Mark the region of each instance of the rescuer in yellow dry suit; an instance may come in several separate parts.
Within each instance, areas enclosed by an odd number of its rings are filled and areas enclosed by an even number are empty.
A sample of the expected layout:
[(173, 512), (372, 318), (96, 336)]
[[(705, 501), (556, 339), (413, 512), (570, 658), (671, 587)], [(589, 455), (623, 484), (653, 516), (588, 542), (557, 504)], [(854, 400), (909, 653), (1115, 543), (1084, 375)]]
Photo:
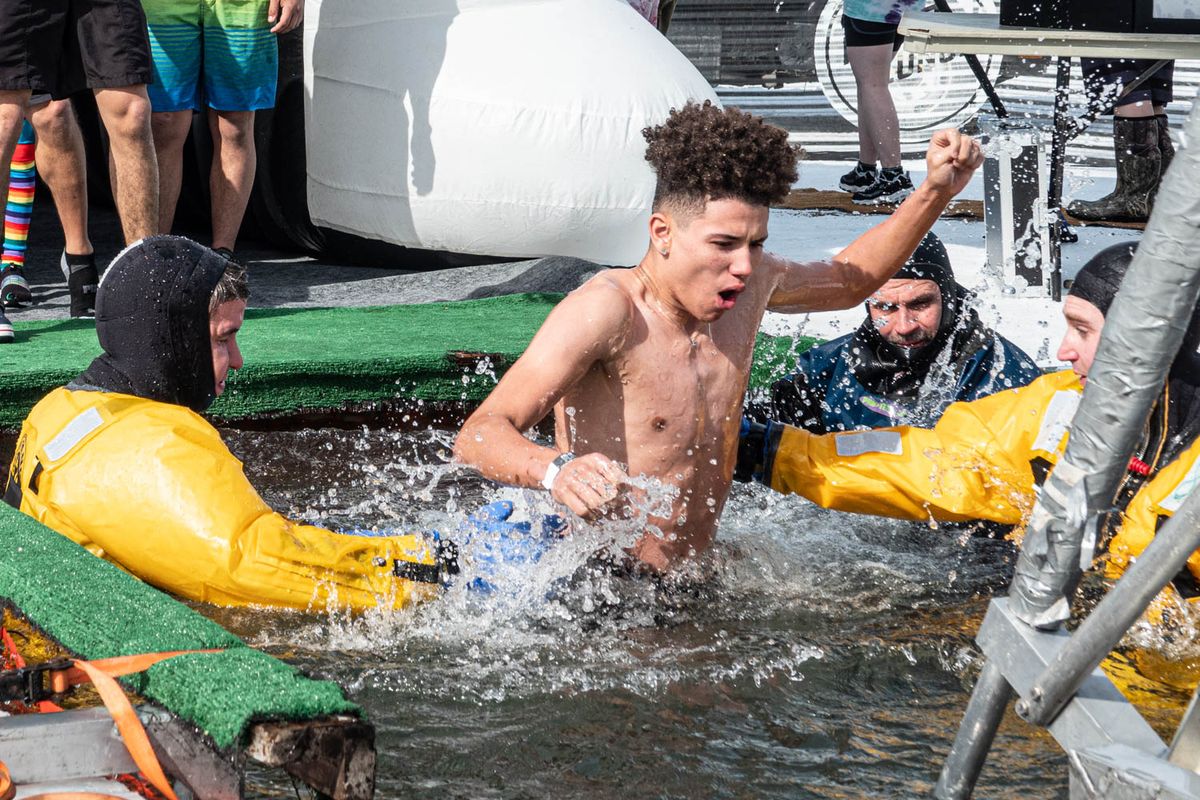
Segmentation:
[(236, 338), (249, 297), (243, 270), (207, 248), (181, 237), (155, 236), (135, 244), (116, 257), (99, 286), (96, 330), (104, 353), (67, 386), (52, 391), (36, 405), (22, 425), (4, 497), (8, 503), (156, 587), (187, 599), (225, 605), (269, 605), (304, 609), (398, 607), (436, 593), (445, 567), (437, 541), (422, 535), (376, 537), (345, 535), (288, 520), (264, 504), (214, 427), (200, 415), (223, 390), (228, 372), (243, 366)]
[[(779, 492), (800, 494), (822, 507), (905, 519), (951, 521), (985, 520), (1018, 526), (1033, 506), (1035, 487), (1040, 486), (1063, 452), (1066, 436), (1099, 342), (1104, 317), (1133, 256), (1130, 245), (1116, 245), (1097, 253), (1079, 273), (1063, 306), (1068, 328), (1057, 355), (1073, 369), (1044, 375), (1026, 386), (968, 402), (952, 403), (933, 428), (899, 427), (821, 435), (773, 422), (764, 427), (744, 424), (736, 478), (759, 480)], [(1200, 316), (1198, 312), (1135, 450), (1103, 532), (1110, 540), (1105, 572), (1113, 578), (1150, 542), (1162, 520), (1172, 515), (1200, 478), (1200, 391), (1195, 349), (1200, 337)], [(1184, 598), (1200, 597), (1200, 553), (1196, 553), (1173, 583)]]

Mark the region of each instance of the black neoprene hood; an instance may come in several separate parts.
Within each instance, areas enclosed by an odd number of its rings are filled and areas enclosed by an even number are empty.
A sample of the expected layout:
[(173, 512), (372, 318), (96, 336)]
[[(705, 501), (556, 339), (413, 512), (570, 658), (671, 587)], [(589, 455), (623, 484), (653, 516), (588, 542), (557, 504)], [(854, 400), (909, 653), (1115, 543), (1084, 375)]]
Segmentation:
[(962, 312), (960, 295), (948, 254), (943, 244), (935, 234), (929, 231), (920, 242), (909, 259), (893, 275), (893, 279), (930, 280), (937, 284), (941, 296), (942, 310), (937, 332), (933, 342), (915, 351), (893, 345), (885, 340), (879, 333), (869, 314), (862, 327), (864, 337), (869, 343), (872, 350), (884, 355), (885, 360), (903, 362), (915, 359), (919, 361), (932, 361), (954, 332)]
[(118, 255), (105, 272), (98, 290), (96, 310), (96, 332), (104, 352), (72, 383), (187, 407), (198, 412), (205, 411), (216, 397), (209, 324), (209, 300), (229, 262), (210, 249), (188, 239), (175, 236), (155, 236), (137, 242)]
[(1110, 246), (1094, 254), (1077, 274), (1069, 290), (1068, 294), (1091, 303), (1106, 317), (1136, 250), (1136, 244), (1123, 243)]

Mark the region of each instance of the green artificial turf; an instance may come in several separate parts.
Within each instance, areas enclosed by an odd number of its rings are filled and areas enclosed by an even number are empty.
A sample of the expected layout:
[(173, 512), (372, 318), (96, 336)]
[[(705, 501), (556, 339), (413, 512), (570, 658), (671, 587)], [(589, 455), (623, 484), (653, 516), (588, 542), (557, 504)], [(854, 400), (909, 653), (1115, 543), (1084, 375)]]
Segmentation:
[(6, 555), (0, 561), (0, 598), (75, 655), (87, 659), (178, 650), (222, 648), (223, 653), (190, 654), (163, 661), (143, 673), (124, 679), (133, 689), (207, 732), (221, 749), (237, 745), (250, 722), (274, 719), (303, 720), (341, 713), (362, 714), (335, 683), (309, 679), (284, 662), (249, 647), (214, 622), (76, 545), (70, 540), (0, 502), (0, 547)]
[[(486, 397), (498, 375), (520, 355), (561, 294), (523, 294), (468, 301), (379, 307), (303, 309), (251, 309), (239, 338), (246, 366), (230, 379), (226, 392), (210, 409), (215, 416), (233, 419), (264, 413), (335, 408), (351, 403), (399, 398), (476, 403)], [(92, 322), (72, 321), (17, 323), (17, 343), (0, 348), (0, 427), (16, 428), (41, 396), (76, 377), (100, 351)], [(817, 341), (810, 338), (767, 337), (760, 334), (750, 386), (761, 388), (791, 365), (796, 354)]]

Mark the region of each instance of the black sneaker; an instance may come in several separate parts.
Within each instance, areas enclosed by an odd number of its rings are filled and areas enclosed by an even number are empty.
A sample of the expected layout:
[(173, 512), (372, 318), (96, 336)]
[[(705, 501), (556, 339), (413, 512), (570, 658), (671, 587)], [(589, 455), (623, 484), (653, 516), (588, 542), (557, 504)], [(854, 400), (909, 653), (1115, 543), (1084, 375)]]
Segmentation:
[(878, 172), (874, 165), (867, 165), (859, 161), (852, 170), (841, 176), (839, 183), (839, 188), (847, 192), (856, 193), (873, 185), (877, 178)]
[(11, 307), (19, 307), (32, 302), (33, 298), (29, 285), (23, 273), (22, 267), (16, 263), (8, 262), (0, 266), (0, 305)]
[(62, 255), (60, 265), (68, 286), (70, 297), (70, 317), (94, 317), (96, 296), (99, 280), (98, 272), (94, 258), (94, 254), (80, 255), (69, 254), (64, 251)]
[(901, 170), (894, 171), (882, 170), (875, 183), (869, 187), (853, 194), (851, 199), (855, 204), (870, 205), (898, 203), (914, 191), (909, 175)]
[(12, 343), (14, 340), (14, 330), (12, 324), (0, 309), (0, 343)]

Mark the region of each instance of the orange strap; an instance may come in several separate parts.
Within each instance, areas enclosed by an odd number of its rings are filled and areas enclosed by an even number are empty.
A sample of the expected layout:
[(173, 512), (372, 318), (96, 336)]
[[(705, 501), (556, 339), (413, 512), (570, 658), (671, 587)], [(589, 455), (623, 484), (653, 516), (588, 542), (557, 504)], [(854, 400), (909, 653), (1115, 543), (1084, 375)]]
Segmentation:
[[(148, 736), (125, 692), (114, 678), (143, 671), (164, 660), (188, 653), (217, 653), (219, 649), (186, 650), (116, 657), (93, 661), (73, 660), (71, 668), (49, 672), (51, 692), (62, 693), (74, 686), (90, 682), (94, 684), (102, 701), (114, 720), (124, 743), (137, 768), (157, 791), (170, 800), (178, 800), (156, 757)], [(113, 796), (93, 793), (57, 792), (38, 795), (26, 800), (103, 800)], [(0, 800), (10, 800), (16, 791), (7, 768), (0, 761)], [(11, 654), (18, 666), (23, 667), (24, 663), (4, 629), (0, 628), (2, 643)]]
[(155, 755), (147, 734), (123, 689), (115, 679), (91, 663), (75, 659), (74, 664), (95, 686), (105, 706), (114, 720), (125, 744), (137, 768), (157, 790), (170, 800), (178, 800)]
[[(143, 671), (164, 660), (181, 655), (193, 653), (212, 653), (223, 652), (217, 648), (205, 650), (185, 650), (125, 656), (94, 660), (86, 663), (108, 676), (119, 677)], [(89, 674), (79, 668), (80, 661), (75, 661), (76, 668), (50, 673), (51, 690), (55, 693), (61, 693), (74, 686), (94, 681)]]
[(12, 781), (10, 772), (4, 763), (0, 761), (0, 800), (11, 800), (15, 796), (16, 788)]

